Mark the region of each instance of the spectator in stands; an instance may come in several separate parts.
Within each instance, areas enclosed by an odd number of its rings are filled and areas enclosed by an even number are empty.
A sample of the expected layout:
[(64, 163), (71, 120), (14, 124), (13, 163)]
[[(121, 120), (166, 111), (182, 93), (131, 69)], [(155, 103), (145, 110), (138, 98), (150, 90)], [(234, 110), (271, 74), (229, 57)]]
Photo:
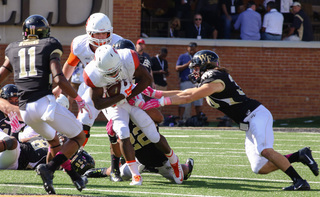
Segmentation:
[(171, 19), (169, 23), (169, 26), (168, 37), (174, 38), (175, 37), (180, 37), (179, 32), (181, 28), (181, 23), (179, 18), (175, 17)]
[(145, 44), (145, 40), (143, 39), (139, 39), (138, 41), (137, 39), (136, 46), (136, 51), (140, 56), (144, 56), (144, 57), (148, 58), (149, 61), (150, 59), (150, 57), (148, 53), (144, 52), (146, 46)]
[(261, 19), (261, 15), (257, 12), (255, 11), (256, 9), (256, 5), (254, 1), (248, 1), (247, 8), (247, 10), (241, 13), (238, 18), (234, 25), (235, 30), (236, 29), (241, 29), (240, 34), (240, 38), (243, 40), (260, 40)]
[(312, 41), (313, 39), (313, 32), (311, 23), (309, 18), (303, 10), (302, 11), (301, 4), (298, 2), (294, 2), (292, 5), (292, 11), (294, 15), (293, 23), (292, 24), (289, 30), (289, 32), (284, 38), (284, 40), (295, 41)]
[[(180, 55), (177, 61), (176, 66), (176, 71), (179, 72), (180, 84), (180, 90), (185, 90), (185, 89), (197, 87), (197, 85), (191, 82), (188, 76), (193, 72), (190, 68), (189, 70), (189, 65), (193, 56), (197, 51), (197, 43), (193, 42), (190, 42), (187, 48), (187, 52), (185, 53)], [(178, 111), (180, 119), (179, 122), (179, 126), (183, 126), (186, 121), (190, 116), (190, 112), (192, 103), (194, 104), (196, 112), (196, 115), (199, 115), (202, 111), (203, 100), (201, 97), (201, 99), (194, 101), (195, 102), (179, 105), (179, 111)]]
[(207, 23), (215, 29), (216, 29), (219, 35), (222, 31), (221, 30), (220, 9), (219, 4), (219, 0), (198, 0), (197, 3), (195, 13), (200, 13), (203, 17), (203, 21)]
[(221, 9), (222, 7), (221, 17), (224, 24), (224, 38), (226, 39), (230, 39), (231, 37), (232, 23), (234, 23), (237, 19), (239, 15), (239, 13), (243, 11), (244, 9), (242, 0), (221, 0)]
[(186, 37), (189, 38), (195, 38), (199, 39), (208, 38), (212, 38), (216, 39), (218, 34), (217, 30), (212, 27), (208, 24), (202, 21), (202, 15), (200, 14), (195, 14), (193, 19), (194, 19), (192, 24), (189, 25), (186, 30)]
[(280, 12), (283, 14), (284, 18), (284, 23), (292, 23), (293, 19), (293, 15), (290, 11), (291, 5), (293, 4), (293, 0), (280, 0)]
[(168, 67), (168, 63), (166, 59), (168, 53), (167, 48), (161, 48), (160, 53), (155, 56), (151, 58), (151, 67), (152, 69), (155, 86), (157, 90), (165, 90), (167, 89), (167, 85), (166, 78), (167, 77), (169, 76)]
[(262, 35), (262, 39), (265, 40), (281, 40), (282, 38), (282, 31), (284, 18), (282, 14), (280, 12), (279, 13), (275, 7), (275, 2), (271, 1), (270, 0), (267, 4), (267, 14), (265, 14), (263, 21), (262, 30), (261, 28)]

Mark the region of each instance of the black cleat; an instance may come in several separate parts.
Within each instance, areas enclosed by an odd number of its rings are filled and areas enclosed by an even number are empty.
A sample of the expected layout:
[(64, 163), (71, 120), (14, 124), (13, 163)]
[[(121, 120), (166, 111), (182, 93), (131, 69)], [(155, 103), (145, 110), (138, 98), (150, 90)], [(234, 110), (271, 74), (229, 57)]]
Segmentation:
[(306, 180), (300, 179), (298, 180), (290, 186), (282, 188), (283, 190), (288, 191), (304, 190), (305, 191), (310, 190), (310, 186)]
[(119, 172), (117, 171), (113, 171), (115, 172), (111, 172), (110, 175), (110, 180), (114, 182), (120, 182), (124, 180), (122, 179)]
[(189, 168), (188, 174), (184, 176), (184, 180), (186, 180), (190, 177), (193, 170), (194, 162), (195, 161), (191, 158), (188, 158), (186, 162), (186, 164)]
[(107, 177), (106, 170), (108, 168), (93, 168), (88, 170), (84, 173), (84, 177), (85, 176), (88, 178), (94, 178)]
[(88, 184), (88, 180), (86, 176), (81, 176), (81, 178), (74, 180), (73, 181), (74, 184), (77, 190), (81, 192), (84, 187), (85, 189), (87, 182)]
[(49, 170), (45, 164), (41, 164), (37, 166), (35, 171), (36, 171), (38, 175), (40, 175), (43, 181), (43, 184), (44, 188), (48, 194), (56, 194), (53, 185), (53, 181), (54, 175), (53, 177), (53, 172)]
[(308, 166), (315, 176), (318, 176), (319, 174), (319, 170), (317, 162), (313, 159), (311, 152), (310, 147), (306, 147), (299, 150), (299, 161)]

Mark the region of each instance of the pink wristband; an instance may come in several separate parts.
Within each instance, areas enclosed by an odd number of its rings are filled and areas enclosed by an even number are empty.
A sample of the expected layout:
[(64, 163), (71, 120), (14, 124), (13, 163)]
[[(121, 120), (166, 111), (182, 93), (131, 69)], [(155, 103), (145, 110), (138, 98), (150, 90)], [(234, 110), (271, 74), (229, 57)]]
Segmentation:
[(164, 97), (164, 105), (171, 105), (172, 102), (171, 101), (170, 97)]

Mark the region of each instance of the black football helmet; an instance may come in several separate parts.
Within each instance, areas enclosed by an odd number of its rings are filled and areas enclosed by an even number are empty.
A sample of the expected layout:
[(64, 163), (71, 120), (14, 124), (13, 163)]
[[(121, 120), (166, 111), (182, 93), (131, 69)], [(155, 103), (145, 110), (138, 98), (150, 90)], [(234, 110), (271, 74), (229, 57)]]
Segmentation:
[(92, 168), (95, 168), (95, 162), (92, 156), (84, 150), (80, 150), (71, 160), (71, 164), (74, 170), (80, 174), (81, 175), (82, 175), (88, 170)]
[(18, 89), (16, 85), (12, 84), (8, 84), (4, 86), (1, 89), (1, 94), (0, 92), (1, 98), (8, 100), (11, 97), (17, 97), (18, 95)]
[(50, 29), (48, 21), (43, 16), (39, 15), (31, 15), (25, 20), (22, 26), (23, 30), (22, 35), (23, 35), (23, 39), (27, 39), (31, 37), (32, 39), (32, 37), (40, 39), (49, 37), (50, 35)]
[(200, 82), (201, 76), (203, 73), (209, 69), (213, 69), (217, 67), (219, 67), (219, 57), (215, 52), (208, 50), (201, 50), (194, 54), (190, 64), (189, 63), (189, 68), (193, 70), (195, 67), (199, 66), (200, 70), (199, 73), (196, 73), (196, 76), (194, 72), (189, 75), (189, 78), (191, 82), (195, 83)]
[(133, 42), (127, 39), (122, 39), (118, 41), (112, 46), (116, 49), (130, 49), (135, 51), (136, 50), (135, 46)]

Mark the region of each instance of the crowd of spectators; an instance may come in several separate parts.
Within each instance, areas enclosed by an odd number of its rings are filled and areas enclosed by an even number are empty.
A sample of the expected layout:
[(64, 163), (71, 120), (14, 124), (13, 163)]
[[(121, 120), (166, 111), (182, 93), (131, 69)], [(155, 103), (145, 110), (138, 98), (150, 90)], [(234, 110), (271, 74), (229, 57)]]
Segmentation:
[[(156, 4), (152, 1), (148, 0), (142, 0), (142, 37), (154, 36), (159, 37), (211, 39), (233, 39), (256, 40), (292, 40), (313, 41), (313, 31), (310, 18), (303, 10), (303, 4), (295, 0), (254, 0), (256, 1), (248, 0), (177, 0), (165, 1), (160, 4)], [(149, 26), (150, 22), (143, 22), (149, 17), (154, 19), (158, 19), (158, 25)]]

